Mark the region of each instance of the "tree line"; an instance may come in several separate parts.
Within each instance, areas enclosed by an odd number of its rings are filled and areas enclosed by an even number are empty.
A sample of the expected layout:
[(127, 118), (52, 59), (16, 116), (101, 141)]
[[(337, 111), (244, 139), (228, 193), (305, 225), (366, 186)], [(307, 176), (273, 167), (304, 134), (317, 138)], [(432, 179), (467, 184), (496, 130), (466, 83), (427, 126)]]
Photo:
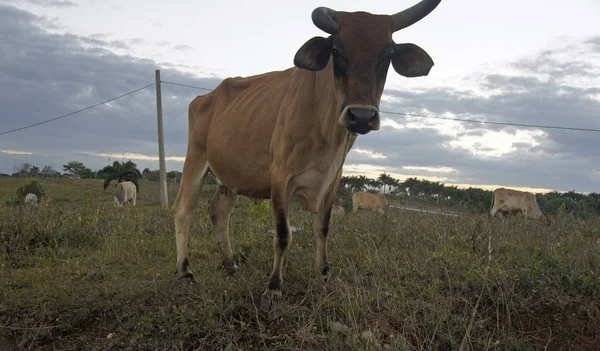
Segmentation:
[[(355, 176), (343, 176), (340, 182), (338, 196), (346, 198), (356, 191), (363, 191), (381, 193), (401, 201), (412, 201), (420, 203), (429, 203), (451, 207), (458, 207), (478, 213), (485, 213), (490, 210), (492, 199), (492, 191), (474, 187), (460, 189), (456, 186), (444, 184), (414, 177), (401, 181), (384, 172), (376, 178), (369, 178), (363, 175)], [(108, 187), (111, 182), (131, 181), (139, 187), (139, 180), (144, 179), (155, 182), (160, 181), (159, 170), (151, 170), (147, 168), (140, 172), (135, 163), (130, 160), (124, 162), (114, 161), (113, 164), (94, 171), (87, 167), (81, 161), (71, 161), (62, 166), (64, 173), (58, 172), (50, 166), (38, 167), (28, 163), (21, 164), (12, 177), (70, 177), (100, 179), (104, 179), (104, 189)], [(543, 213), (551, 215), (562, 213), (569, 213), (581, 218), (600, 215), (600, 193), (583, 194), (572, 191), (561, 193), (554, 191), (544, 194), (536, 194), (537, 201)], [(180, 183), (182, 173), (178, 171), (170, 171), (166, 173), (168, 183)], [(206, 178), (206, 184), (216, 184), (216, 180), (210, 171)]]
[[(343, 176), (340, 182), (339, 195), (361, 191), (381, 193), (392, 198), (396, 198), (402, 201), (410, 200), (415, 202), (428, 203), (453, 207), (460, 207), (473, 212), (484, 213), (490, 211), (493, 195), (492, 191), (474, 187), (460, 189), (456, 186), (448, 185), (424, 179), (408, 178), (404, 182), (394, 178), (388, 174), (382, 173), (376, 178), (369, 178), (363, 175), (355, 176)], [(542, 212), (548, 215), (555, 215), (561, 213), (568, 213), (581, 218), (587, 218), (600, 215), (600, 194), (594, 192), (587, 195), (573, 191), (561, 192), (553, 191), (545, 194), (537, 193), (536, 198)]]
[[(62, 169), (62, 173), (56, 170), (50, 165), (44, 166), (41, 170), (39, 167), (29, 163), (23, 163), (18, 166), (12, 175), (4, 174), (0, 174), (0, 176), (5, 176), (35, 178), (47, 177), (56, 178), (102, 179), (104, 179), (104, 186), (105, 190), (112, 182), (132, 181), (139, 187), (138, 180), (145, 179), (149, 181), (158, 182), (160, 178), (158, 169), (154, 170), (146, 168), (142, 171), (138, 169), (137, 164), (130, 160), (125, 162), (115, 161), (111, 164), (97, 170), (93, 170), (88, 167), (81, 161), (74, 160), (63, 165)], [(172, 183), (180, 183), (182, 172), (176, 171), (170, 171), (166, 173), (167, 182)], [(217, 184), (213, 175), (209, 173), (206, 179), (206, 184)]]

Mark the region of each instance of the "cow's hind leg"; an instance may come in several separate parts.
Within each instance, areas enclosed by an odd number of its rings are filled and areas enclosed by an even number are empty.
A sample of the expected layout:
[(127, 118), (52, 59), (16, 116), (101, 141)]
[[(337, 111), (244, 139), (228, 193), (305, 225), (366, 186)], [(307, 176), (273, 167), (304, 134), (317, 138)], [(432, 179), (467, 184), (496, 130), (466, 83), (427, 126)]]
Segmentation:
[(205, 152), (191, 152), (188, 150), (185, 161), (179, 190), (172, 209), (174, 220), (176, 235), (177, 258), (176, 267), (180, 282), (186, 285), (194, 281), (194, 277), (189, 267), (188, 248), (188, 238), (193, 212), (197, 204), (201, 194), (202, 187), (208, 168), (208, 166)]
[(229, 223), (230, 215), (240, 196), (233, 194), (232, 190), (224, 186), (219, 186), (212, 199), (209, 204), (209, 211), (213, 225), (215, 236), (221, 252), (222, 262), (228, 273), (233, 274), (237, 271), (237, 267), (234, 262), (230, 243), (229, 232)]

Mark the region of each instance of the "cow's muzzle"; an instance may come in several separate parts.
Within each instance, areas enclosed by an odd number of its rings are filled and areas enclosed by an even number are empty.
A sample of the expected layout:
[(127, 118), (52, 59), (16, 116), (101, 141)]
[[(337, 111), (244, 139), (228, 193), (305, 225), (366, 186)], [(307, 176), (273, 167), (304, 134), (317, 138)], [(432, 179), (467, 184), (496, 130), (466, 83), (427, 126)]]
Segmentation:
[(380, 127), (380, 121), (379, 112), (376, 108), (367, 106), (348, 106), (343, 111), (339, 121), (346, 129), (352, 133), (365, 134), (373, 130), (378, 130)]

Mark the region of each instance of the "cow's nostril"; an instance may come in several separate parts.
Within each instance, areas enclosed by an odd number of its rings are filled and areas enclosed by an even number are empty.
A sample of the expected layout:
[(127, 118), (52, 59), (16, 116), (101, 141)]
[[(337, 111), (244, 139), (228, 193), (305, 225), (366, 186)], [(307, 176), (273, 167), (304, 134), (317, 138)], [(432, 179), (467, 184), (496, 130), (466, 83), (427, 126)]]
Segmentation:
[(355, 123), (356, 121), (356, 116), (350, 111), (348, 111), (347, 116), (348, 121), (351, 123)]
[(377, 115), (377, 110), (358, 108), (351, 108), (347, 111), (351, 114), (360, 119), (365, 120)]
[(374, 114), (373, 116), (369, 118), (369, 122), (368, 122), (370, 126), (374, 126), (375, 125), (378, 123), (378, 116), (379, 118), (378, 114)]

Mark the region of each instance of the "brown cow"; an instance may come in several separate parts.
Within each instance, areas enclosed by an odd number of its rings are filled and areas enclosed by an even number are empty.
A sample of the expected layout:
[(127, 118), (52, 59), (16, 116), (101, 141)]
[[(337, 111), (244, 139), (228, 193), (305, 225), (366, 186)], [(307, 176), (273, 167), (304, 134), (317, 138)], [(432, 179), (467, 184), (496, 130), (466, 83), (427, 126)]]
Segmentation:
[(43, 204), (47, 204), (51, 202), (51, 199), (49, 195), (45, 194), (41, 196), (40, 202)]
[(271, 293), (281, 296), (283, 259), (292, 239), (288, 218), (288, 206), (292, 196), (297, 196), (308, 210), (316, 215), (313, 225), (316, 242), (316, 261), (325, 277), (330, 270), (327, 258), (327, 237), (333, 200), (337, 190), (346, 156), (359, 134), (365, 134), (380, 127), (379, 106), (390, 62), (396, 72), (406, 77), (427, 76), (434, 62), (423, 49), (413, 44), (395, 44), (391, 34), (421, 20), (437, 7), (441, 0), (424, 0), (410, 8), (393, 15), (375, 15), (365, 12), (339, 12), (323, 7), (316, 8), (312, 13), (312, 22), (331, 36), (312, 38), (302, 45), (294, 57), (294, 67), (244, 78), (228, 78), (207, 95), (196, 97), (189, 105), (188, 147), (179, 192), (172, 208), (176, 233), (177, 261), (176, 266), (180, 281), (185, 284), (194, 281), (188, 259), (188, 236), (193, 211), (197, 204), (206, 175), (209, 170), (216, 177), (219, 187), (211, 200), (210, 213), (215, 235), (221, 251), (223, 265), (231, 275), (237, 270), (233, 258), (228, 231), (229, 218), (240, 194), (255, 199), (271, 199), (276, 234), (273, 239), (274, 259), (267, 290), (263, 296), (270, 303)]
[(510, 213), (520, 211), (527, 217), (529, 215), (536, 219), (543, 215), (537, 203), (535, 195), (532, 193), (503, 188), (494, 189), (492, 203), (490, 211), (490, 217), (492, 217), (498, 212), (504, 213), (506, 212)]
[(352, 197), (353, 207), (353, 212), (355, 212), (359, 209), (370, 209), (375, 212), (382, 214), (388, 209), (389, 205), (387, 200), (383, 194), (376, 194), (365, 192), (355, 192)]

